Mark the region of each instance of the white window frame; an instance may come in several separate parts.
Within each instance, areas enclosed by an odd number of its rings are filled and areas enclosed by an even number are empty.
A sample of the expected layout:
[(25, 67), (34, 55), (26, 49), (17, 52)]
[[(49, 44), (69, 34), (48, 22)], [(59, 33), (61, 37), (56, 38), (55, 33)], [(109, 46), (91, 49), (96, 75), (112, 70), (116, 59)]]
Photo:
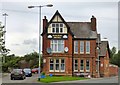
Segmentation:
[[(80, 72), (84, 72), (84, 59), (81, 59), (80, 62)], [(83, 60), (83, 70), (81, 70), (81, 60)]]
[[(84, 41), (80, 41), (80, 54), (84, 54), (84, 45)], [(83, 50), (83, 51), (81, 50), (82, 48)]]
[[(64, 51), (64, 40), (55, 40), (51, 40), (51, 47), (53, 53), (57, 53), (55, 52), (59, 53), (63, 53)], [(58, 46), (59, 45), (59, 41), (62, 41), (61, 45), (63, 45), (63, 47), (62, 51), (57, 50), (59, 49)], [(57, 49), (56, 51), (53, 47), (52, 49), (52, 46), (56, 44), (57, 46), (56, 50)], [(56, 41), (56, 43), (54, 42)]]
[[(51, 59), (53, 60), (53, 64), (52, 62), (53, 66), (53, 70), (50, 70), (50, 65), (51, 63), (49, 63), (49, 71), (50, 72), (65, 72), (65, 59), (63, 58), (56, 58), (54, 59), (52, 58), (49, 58), (49, 61), (50, 62)], [(57, 71), (56, 68), (56, 64), (59, 64), (59, 69)], [(64, 64), (64, 70), (61, 69), (61, 65)], [(59, 61), (59, 63), (56, 63), (56, 60), (58, 59)], [(61, 62), (62, 59), (64, 60), (64, 63)]]
[[(60, 58), (60, 72), (65, 72), (65, 59), (62, 58), (61, 60)], [(61, 69), (61, 65), (64, 64), (64, 70)], [(64, 63), (62, 63), (62, 59), (64, 60)]]
[[(74, 72), (78, 72), (78, 59), (74, 59)], [(75, 69), (75, 65), (77, 64), (77, 70)], [(75, 60), (77, 60), (77, 63), (76, 63), (75, 64)]]
[[(54, 72), (54, 65), (54, 59), (53, 59), (52, 58), (51, 59), (49, 59), (49, 72)], [(52, 64), (53, 64), (53, 69), (53, 70), (50, 70), (50, 64)], [(50, 61), (52, 59), (53, 60), (53, 62), (53, 63), (50, 63)]]
[[(78, 41), (74, 41), (74, 53), (77, 54), (78, 54)], [(76, 50), (76, 46), (77, 48), (77, 53)], [(77, 47), (76, 45), (77, 42)]]
[[(90, 41), (86, 41), (86, 54), (90, 54)], [(88, 50), (89, 48), (89, 52)]]
[[(86, 61), (86, 72), (90, 72), (90, 60), (88, 58)], [(89, 70), (87, 70), (87, 61), (89, 61)]]
[[(55, 70), (54, 68), (55, 72), (60, 72), (60, 61), (58, 58), (59, 63), (56, 63), (57, 58), (56, 60), (55, 58)], [(59, 65), (59, 69), (57, 71), (56, 68), (56, 64), (58, 64)]]
[[(51, 24), (52, 29), (52, 33), (64, 33), (64, 24), (62, 23), (57, 23), (53, 23)], [(59, 32), (56, 32), (56, 27), (57, 29), (56, 25), (58, 24), (58, 26)], [(53, 28), (55, 28), (55, 32), (53, 32)], [(55, 27), (52, 26), (54, 24), (55, 24)], [(62, 29), (62, 32), (59, 31)], [(61, 24), (62, 24), (62, 28), (61, 25)]]

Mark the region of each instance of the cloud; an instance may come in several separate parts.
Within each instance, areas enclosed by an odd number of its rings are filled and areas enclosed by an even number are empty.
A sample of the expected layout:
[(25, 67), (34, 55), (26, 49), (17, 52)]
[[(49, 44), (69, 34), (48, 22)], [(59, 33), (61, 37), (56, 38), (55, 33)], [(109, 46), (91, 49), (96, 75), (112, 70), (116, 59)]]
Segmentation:
[(10, 44), (13, 46), (20, 46), (20, 44), (14, 43), (15, 44)]
[(37, 39), (33, 38), (33, 39), (24, 40), (23, 43), (25, 45), (36, 45), (37, 43)]

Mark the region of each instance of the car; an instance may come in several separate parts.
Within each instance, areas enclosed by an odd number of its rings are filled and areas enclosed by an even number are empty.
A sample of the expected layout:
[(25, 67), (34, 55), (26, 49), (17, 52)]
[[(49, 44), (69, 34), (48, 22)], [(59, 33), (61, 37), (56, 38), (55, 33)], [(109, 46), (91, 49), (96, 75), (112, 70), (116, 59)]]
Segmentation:
[(11, 79), (12, 80), (16, 79), (20, 79), (24, 80), (26, 78), (25, 73), (23, 70), (24, 69), (13, 69), (13, 70), (10, 75)]
[(29, 68), (24, 68), (23, 70), (25, 73), (26, 77), (31, 77), (32, 75), (32, 70)]
[(38, 68), (33, 68), (32, 71), (32, 73), (38, 73)]

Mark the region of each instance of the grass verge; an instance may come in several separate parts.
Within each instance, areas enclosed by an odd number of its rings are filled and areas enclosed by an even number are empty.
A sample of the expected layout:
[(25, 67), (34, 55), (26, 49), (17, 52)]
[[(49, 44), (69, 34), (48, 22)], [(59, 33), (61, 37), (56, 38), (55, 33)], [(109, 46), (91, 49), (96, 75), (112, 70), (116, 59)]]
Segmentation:
[(49, 77), (51, 76), (46, 76), (46, 78), (39, 79), (41, 80), (39, 82), (47, 83), (56, 82), (65, 81), (69, 81), (80, 80), (84, 80), (89, 78), (77, 77), (65, 76), (55, 76)]

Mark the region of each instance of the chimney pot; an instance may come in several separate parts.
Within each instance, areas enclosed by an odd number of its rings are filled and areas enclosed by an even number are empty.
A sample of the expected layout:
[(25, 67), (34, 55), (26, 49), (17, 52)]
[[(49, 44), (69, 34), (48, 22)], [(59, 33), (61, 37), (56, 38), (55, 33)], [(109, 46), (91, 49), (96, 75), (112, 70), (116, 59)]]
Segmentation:
[(46, 16), (44, 16), (44, 19), (46, 19)]

